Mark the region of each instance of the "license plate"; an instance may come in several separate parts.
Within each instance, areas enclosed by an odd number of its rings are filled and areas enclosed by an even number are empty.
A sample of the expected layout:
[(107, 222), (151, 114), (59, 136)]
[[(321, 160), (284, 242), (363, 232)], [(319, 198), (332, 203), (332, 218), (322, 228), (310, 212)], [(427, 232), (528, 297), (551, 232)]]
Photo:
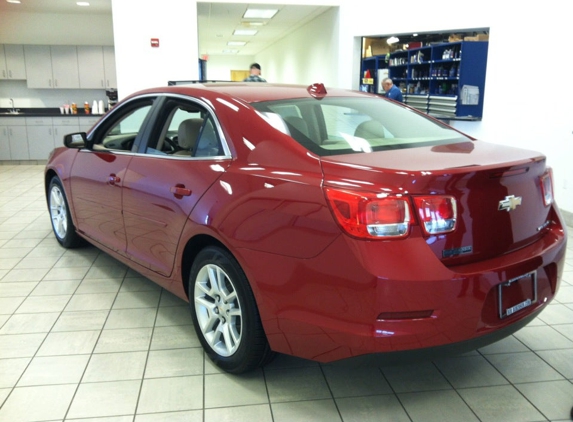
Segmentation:
[(502, 319), (510, 316), (528, 307), (537, 302), (537, 276), (535, 271), (530, 273), (514, 278), (502, 284), (498, 285), (498, 301), (499, 317)]

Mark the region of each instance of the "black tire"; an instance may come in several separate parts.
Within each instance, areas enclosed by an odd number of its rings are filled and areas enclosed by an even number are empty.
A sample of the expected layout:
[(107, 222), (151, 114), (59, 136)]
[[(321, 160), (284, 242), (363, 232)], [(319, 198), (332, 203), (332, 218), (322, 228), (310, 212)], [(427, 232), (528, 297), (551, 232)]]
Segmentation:
[(255, 300), (247, 278), (238, 263), (230, 253), (220, 247), (210, 246), (199, 252), (191, 268), (188, 287), (191, 312), (196, 332), (203, 347), (210, 359), (219, 367), (229, 373), (239, 374), (253, 370), (269, 362), (274, 356), (274, 352), (271, 351), (263, 329)]
[(65, 248), (74, 248), (81, 245), (82, 240), (78, 235), (70, 215), (68, 203), (61, 181), (56, 175), (51, 179), (47, 193), (47, 200), (53, 231), (57, 241)]

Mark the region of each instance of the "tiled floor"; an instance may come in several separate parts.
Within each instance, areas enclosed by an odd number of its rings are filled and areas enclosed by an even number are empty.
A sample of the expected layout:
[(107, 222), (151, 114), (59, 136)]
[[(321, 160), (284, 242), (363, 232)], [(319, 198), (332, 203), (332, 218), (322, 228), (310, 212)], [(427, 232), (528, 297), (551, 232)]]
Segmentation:
[(42, 185), (43, 166), (0, 166), (0, 422), (80, 420), (94, 422), (221, 421), (346, 421), (461, 421), (568, 421), (573, 399), (573, 242), (569, 243), (569, 256), (562, 286), (556, 300), (530, 325), (505, 340), (464, 356), (395, 367), (349, 369), (338, 365), (322, 365), (281, 355), (263, 370), (239, 377), (221, 373), (206, 360), (194, 333), (187, 304), (92, 247), (67, 251), (59, 247), (52, 235)]

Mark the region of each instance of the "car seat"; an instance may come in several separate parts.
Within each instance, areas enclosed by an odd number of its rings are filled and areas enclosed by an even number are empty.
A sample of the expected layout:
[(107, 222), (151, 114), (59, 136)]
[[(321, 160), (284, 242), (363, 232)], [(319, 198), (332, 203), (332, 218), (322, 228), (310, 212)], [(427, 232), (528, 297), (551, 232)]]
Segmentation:
[(199, 118), (193, 118), (191, 119), (183, 120), (180, 124), (178, 128), (177, 142), (181, 150), (175, 152), (174, 155), (184, 155), (191, 156), (193, 148), (195, 147), (199, 134), (203, 125), (203, 119)]

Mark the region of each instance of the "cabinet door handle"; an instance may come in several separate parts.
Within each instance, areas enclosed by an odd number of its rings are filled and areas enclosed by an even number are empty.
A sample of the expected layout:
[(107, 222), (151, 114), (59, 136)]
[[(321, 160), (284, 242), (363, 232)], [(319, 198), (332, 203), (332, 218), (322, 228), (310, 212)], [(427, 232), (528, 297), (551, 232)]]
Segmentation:
[(5, 78), (6, 78), (6, 71), (4, 70), (2, 70), (2, 77)]
[(49, 135), (52, 136), (53, 135), (52, 130), (53, 129), (49, 128)]
[(9, 130), (9, 135), (12, 136), (13, 134), (13, 132), (11, 128)]
[(52, 81), (50, 78), (48, 81), (49, 86), (52, 87)]
[(56, 128), (54, 128), (54, 133), (57, 137), (58, 133), (58, 129)]
[(58, 83), (57, 79), (54, 79), (54, 87), (57, 87), (58, 85)]
[(12, 77), (12, 71), (10, 70), (8, 71), (9, 75), (10, 80)]

